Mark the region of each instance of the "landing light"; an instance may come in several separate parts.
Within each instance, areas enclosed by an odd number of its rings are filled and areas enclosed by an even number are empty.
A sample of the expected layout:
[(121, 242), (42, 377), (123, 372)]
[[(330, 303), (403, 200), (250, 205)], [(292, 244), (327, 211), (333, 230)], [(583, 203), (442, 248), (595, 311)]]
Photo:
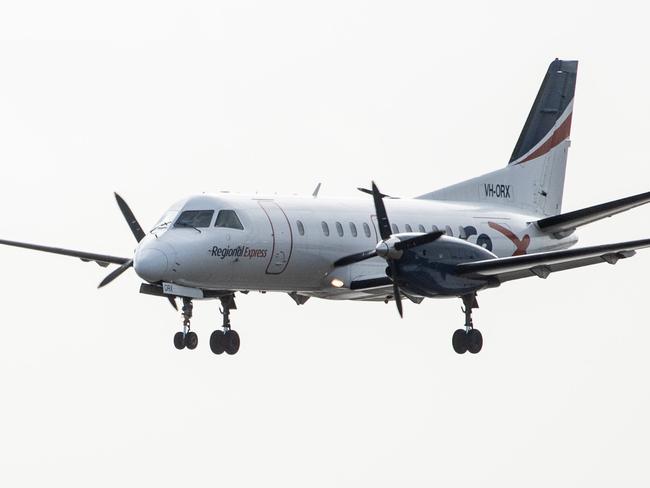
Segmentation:
[(336, 288), (340, 288), (344, 286), (344, 282), (341, 280), (337, 278), (335, 278), (331, 281), (331, 285)]

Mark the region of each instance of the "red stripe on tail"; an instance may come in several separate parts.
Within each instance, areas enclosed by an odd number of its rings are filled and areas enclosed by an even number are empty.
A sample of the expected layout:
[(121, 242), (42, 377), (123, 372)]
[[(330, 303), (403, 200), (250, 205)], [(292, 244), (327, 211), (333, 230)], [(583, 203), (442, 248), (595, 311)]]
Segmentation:
[(521, 164), (544, 155), (570, 136), (572, 112), (559, 127), (555, 131), (551, 137), (543, 144), (526, 158), (515, 164)]

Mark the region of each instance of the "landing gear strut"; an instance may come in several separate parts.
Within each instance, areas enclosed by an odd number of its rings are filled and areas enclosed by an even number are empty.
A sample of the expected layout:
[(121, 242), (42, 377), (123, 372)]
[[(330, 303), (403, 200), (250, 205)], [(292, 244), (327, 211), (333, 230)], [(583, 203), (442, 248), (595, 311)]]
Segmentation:
[(462, 296), (463, 303), (463, 311), (465, 315), (465, 328), (456, 330), (453, 335), (452, 340), (452, 344), (455, 352), (459, 354), (463, 354), (468, 351), (473, 354), (479, 353), (482, 348), (483, 340), (481, 332), (473, 327), (472, 314), (472, 309), (478, 308), (478, 303), (476, 298), (476, 294)]
[(210, 347), (213, 353), (218, 354), (225, 352), (230, 355), (234, 355), (238, 352), (240, 345), (240, 339), (238, 333), (230, 328), (230, 309), (237, 309), (233, 295), (229, 295), (220, 298), (222, 308), (220, 309), (223, 319), (222, 330), (215, 330), (210, 337)]
[(183, 330), (178, 332), (174, 336), (174, 346), (179, 350), (186, 347), (191, 350), (195, 349), (198, 344), (198, 337), (196, 333), (190, 330), (190, 322), (192, 317), (193, 305), (190, 298), (183, 298), (182, 316), (183, 318)]

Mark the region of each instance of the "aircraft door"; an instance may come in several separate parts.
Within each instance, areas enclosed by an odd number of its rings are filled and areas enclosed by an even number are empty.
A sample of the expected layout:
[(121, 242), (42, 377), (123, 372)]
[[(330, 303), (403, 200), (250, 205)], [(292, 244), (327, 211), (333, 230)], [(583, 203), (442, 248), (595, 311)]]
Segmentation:
[(271, 227), (273, 242), (273, 247), (268, 265), (266, 271), (267, 274), (281, 274), (286, 268), (291, 256), (293, 243), (292, 232), (289, 221), (285, 213), (279, 205), (274, 200), (259, 200), (258, 203), (264, 211), (269, 220)]

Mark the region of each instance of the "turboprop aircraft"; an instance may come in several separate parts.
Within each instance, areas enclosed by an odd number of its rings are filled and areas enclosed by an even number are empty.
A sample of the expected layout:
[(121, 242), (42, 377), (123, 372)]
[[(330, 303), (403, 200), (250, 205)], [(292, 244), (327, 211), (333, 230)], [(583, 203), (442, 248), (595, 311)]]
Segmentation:
[(224, 323), (210, 335), (209, 346), (215, 354), (237, 354), (240, 344), (239, 334), (231, 328), (230, 311), (236, 308), (234, 294), (254, 291), (287, 293), (300, 306), (312, 297), (337, 300), (394, 301), (401, 316), (404, 298), (416, 304), (427, 298), (460, 298), (464, 304), (465, 326), (453, 332), (452, 345), (456, 353), (479, 353), (483, 344), (482, 334), (472, 323), (472, 310), (478, 307), (477, 293), (514, 280), (531, 277), (546, 279), (551, 273), (599, 263), (611, 264), (634, 255), (636, 250), (650, 246), (650, 239), (570, 249), (577, 241), (575, 231), (579, 227), (650, 202), (650, 192), (566, 213), (561, 211), (578, 61), (555, 60), (551, 63), (507, 165), (495, 171), (415, 198), (395, 198), (382, 194), (375, 183), (357, 198), (320, 198), (317, 190), (309, 197), (247, 196), (227, 193), (191, 196), (172, 205), (149, 231), (145, 232), (124, 200), (116, 194), (117, 203), (138, 244), (133, 257), (120, 257), (4, 240), (2, 244), (75, 257), (104, 266), (119, 265), (98, 286), (103, 287), (132, 267), (143, 282), (139, 292), (167, 298), (176, 309), (177, 298), (182, 301), (183, 328), (173, 336), (176, 349), (196, 349), (199, 340), (191, 325), (193, 300), (219, 299)]

